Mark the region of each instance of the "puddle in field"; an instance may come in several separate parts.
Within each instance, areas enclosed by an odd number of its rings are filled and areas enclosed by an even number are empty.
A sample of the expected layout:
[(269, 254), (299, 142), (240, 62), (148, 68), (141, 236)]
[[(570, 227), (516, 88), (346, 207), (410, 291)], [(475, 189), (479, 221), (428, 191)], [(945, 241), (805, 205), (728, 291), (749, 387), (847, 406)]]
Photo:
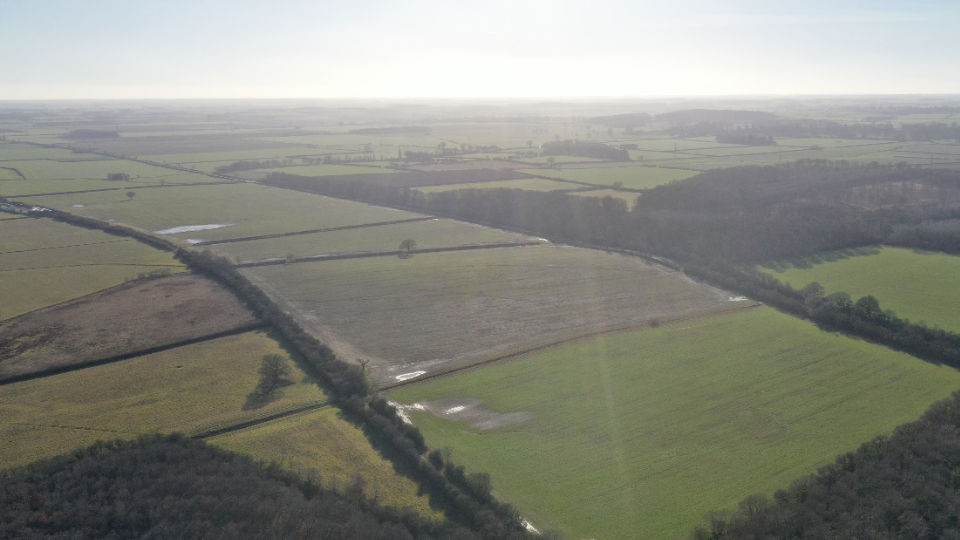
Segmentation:
[(180, 233), (202, 231), (223, 228), (236, 225), (232, 223), (227, 224), (213, 224), (191, 225), (178, 226), (162, 230), (154, 231), (155, 234), (164, 235), (178, 234)]
[(425, 372), (427, 371), (420, 370), (401, 374), (394, 377), (398, 382), (406, 381), (415, 378), (419, 377), (427, 373)]
[(490, 430), (517, 425), (533, 419), (535, 415), (528, 411), (520, 411), (501, 413), (484, 408), (481, 401), (476, 399), (443, 399), (418, 403), (404, 407), (409, 409), (413, 408), (426, 411), (443, 418), (464, 423), (474, 428), (482, 430)]
[(74, 204), (70, 206), (73, 208), (83, 208), (86, 206), (82, 204)]

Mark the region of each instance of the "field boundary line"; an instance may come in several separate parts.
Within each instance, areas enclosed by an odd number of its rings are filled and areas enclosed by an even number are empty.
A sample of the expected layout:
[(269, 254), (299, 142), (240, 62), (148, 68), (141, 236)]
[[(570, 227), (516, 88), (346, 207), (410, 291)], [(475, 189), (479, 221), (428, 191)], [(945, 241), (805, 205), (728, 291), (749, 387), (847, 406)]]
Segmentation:
[(53, 246), (27, 249), (6, 251), (0, 252), (0, 255), (40, 251), (58, 249), (62, 249), (76, 247), (124, 242), (132, 240), (128, 238), (121, 238), (119, 239), (102, 241), (58, 246)]
[(244, 268), (312, 262), (395, 256), (401, 257), (422, 254), (490, 249), (525, 247), (544, 246), (548, 243), (536, 241), (534, 242), (518, 242), (483, 244), (416, 249), (407, 251), (401, 250), (324, 254), (290, 258), (275, 258), (238, 262), (235, 268)]
[(0, 379), (0, 386), (2, 386), (85, 369), (122, 361), (216, 339), (246, 333), (264, 328), (265, 324), (258, 322), (196, 337), (111, 356), (70, 365), (53, 367), (38, 371), (4, 378)]
[(32, 267), (10, 268), (1, 268), (0, 272), (9, 271), (21, 271), (47, 269), (72, 268), (102, 266), (129, 266), (149, 268), (188, 268), (184, 265), (168, 264), (151, 264), (129, 263), (89, 263), (87, 264), (82, 264), (60, 265)]
[(426, 217), (413, 218), (353, 225), (314, 229), (281, 233), (277, 233), (243, 237), (239, 237), (216, 240), (208, 240), (196, 242), (190, 245), (198, 247), (231, 243), (269, 239), (336, 231), (362, 228), (384, 226), (434, 220), (439, 218), (432, 216), (424, 216)]
[(329, 399), (324, 401), (290, 410), (272, 414), (264, 417), (246, 421), (220, 428), (212, 429), (207, 431), (192, 435), (191, 438), (196, 439), (205, 439), (234, 432), (261, 425), (269, 422), (328, 407), (331, 405)]
[[(11, 167), (0, 167), (0, 169), (8, 170), (11, 171), (21, 178), (19, 179), (21, 180), (14, 180), (17, 181), (27, 181), (27, 179), (17, 168)], [(12, 161), (14, 160), (9, 160)]]
[(379, 386), (375, 389), (380, 392), (411, 385), (481, 367), (494, 363), (511, 360), (527, 354), (603, 335), (633, 330), (637, 330), (655, 327), (650, 323), (654, 320), (658, 321), (656, 327), (696, 320), (721, 316), (765, 306), (761, 303), (755, 302), (745, 306), (738, 306), (714, 312), (707, 312), (670, 318), (656, 318), (640, 323), (634, 323), (601, 329), (580, 334), (515, 352), (461, 366), (456, 366), (448, 369), (426, 374), (420, 377), (383, 386)]
[(198, 186), (227, 185), (245, 183), (238, 181), (224, 181), (222, 182), (207, 182), (185, 183), (159, 184), (155, 184), (136, 186), (101, 188), (84, 190), (26, 194), (14, 195), (13, 197), (21, 198), (24, 197), (35, 197), (67, 195), (116, 191), (179, 187)]

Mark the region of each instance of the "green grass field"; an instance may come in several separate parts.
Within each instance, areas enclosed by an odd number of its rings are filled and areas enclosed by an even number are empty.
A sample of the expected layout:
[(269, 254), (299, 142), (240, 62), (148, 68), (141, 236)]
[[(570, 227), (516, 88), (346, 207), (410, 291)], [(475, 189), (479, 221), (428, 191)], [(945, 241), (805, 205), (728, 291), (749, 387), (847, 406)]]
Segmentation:
[(562, 191), (581, 188), (582, 186), (566, 182), (562, 182), (538, 178), (528, 178), (522, 179), (501, 181), (479, 182), (460, 184), (453, 184), (419, 187), (415, 189), (424, 193), (432, 193), (468, 189), (495, 189), (499, 188), (516, 189), (535, 191)]
[(532, 241), (531, 237), (519, 234), (447, 219), (436, 220), (362, 228), (216, 245), (208, 246), (212, 251), (241, 260), (334, 253), (397, 250), (404, 239), (414, 239), (418, 248), (429, 248), (494, 243)]
[(776, 263), (777, 271), (767, 267), (763, 269), (798, 289), (814, 281), (820, 282), (828, 293), (846, 291), (855, 300), (861, 296), (872, 295), (878, 299), (882, 308), (894, 310), (898, 316), (960, 333), (960, 312), (957, 308), (960, 303), (960, 256), (883, 246), (878, 248), (825, 253), (813, 258)]
[(0, 221), (0, 320), (101, 290), (134, 278), (140, 274), (156, 270), (179, 272), (187, 269), (169, 253), (160, 251), (133, 240), (43, 219)]
[(366, 481), (365, 493), (383, 504), (401, 507), (409, 507), (423, 515), (442, 520), (443, 514), (430, 507), (428, 495), (418, 495), (418, 486), (410, 479), (397, 473), (392, 463), (386, 460), (372, 447), (363, 432), (352, 424), (342, 419), (338, 408), (331, 407), (290, 417), (209, 439), (213, 445), (268, 461), (275, 461), (285, 468), (299, 472), (305, 476), (318, 475), (325, 485), (344, 487), (356, 473)]
[(124, 238), (111, 235), (98, 231), (69, 225), (49, 219), (36, 218), (14, 219), (21, 216), (5, 213), (0, 216), (11, 218), (11, 222), (0, 225), (0, 255), (15, 251), (66, 246), (109, 241), (120, 241)]
[(631, 159), (638, 162), (664, 160), (669, 160), (694, 155), (681, 152), (663, 152), (647, 150), (630, 150), (629, 152)]
[[(490, 472), (496, 496), (513, 504), (540, 529), (558, 529), (573, 538), (669, 538), (685, 535), (711, 511), (732, 508), (746, 496), (757, 493), (769, 495), (873, 437), (914, 419), (934, 401), (946, 397), (960, 385), (960, 372), (844, 336), (822, 332), (813, 325), (765, 307), (587, 339), (466, 372), (390, 391), (390, 397), (403, 403), (435, 404), (440, 414), (410, 411), (432, 448), (452, 447), (454, 459), (472, 470)], [(532, 419), (487, 431), (441, 417), (460, 401), (478, 399), (493, 415), (520, 411)]]
[[(29, 180), (74, 179), (105, 179), (109, 173), (127, 173), (133, 180), (142, 179), (156, 179), (173, 176), (180, 172), (161, 167), (157, 167), (133, 161), (110, 159), (105, 158), (97, 160), (61, 161), (45, 160), (19, 161), (8, 161), (6, 166), (16, 167)], [(118, 184), (123, 182), (114, 182)]]
[(325, 394), (290, 361), (293, 385), (284, 387), (277, 399), (260, 408), (244, 408), (248, 397), (259, 381), (257, 370), (264, 354), (286, 354), (275, 341), (260, 332), (251, 332), (169, 350), (124, 361), (0, 387), (0, 463), (4, 468), (20, 465), (87, 445), (99, 439), (126, 438), (153, 432), (173, 432), (196, 433), (326, 400)]
[[(98, 189), (137, 187), (161, 184), (186, 184), (213, 181), (212, 178), (202, 175), (177, 171), (132, 161), (110, 159), (92, 154), (72, 154), (66, 150), (40, 149), (58, 153), (67, 153), (58, 160), (48, 159), (36, 159), (0, 161), (0, 167), (16, 168), (27, 180), (0, 183), (0, 195), (12, 197), (30, 194), (53, 193)], [(106, 176), (111, 173), (125, 173), (131, 176), (129, 181), (108, 181)], [(25, 150), (25, 156), (34, 154)]]
[(525, 163), (541, 164), (556, 163), (601, 162), (605, 160), (595, 158), (576, 156), (556, 155), (554, 156), (526, 157), (516, 160)]
[(719, 157), (744, 155), (761, 154), (780, 153), (800, 149), (796, 147), (789, 147), (781, 145), (765, 145), (761, 146), (743, 146), (716, 148), (705, 149), (694, 152), (700, 154)]
[(622, 183), (622, 187), (636, 189), (645, 189), (695, 176), (697, 171), (679, 169), (637, 166), (621, 166), (619, 167), (608, 167), (565, 169), (533, 169), (520, 171), (551, 177), (602, 186), (612, 186), (618, 183)]
[(277, 172), (303, 176), (320, 176), (339, 175), (396, 173), (396, 170), (382, 167), (370, 166), (356, 166), (329, 164), (323, 164), (319, 165), (295, 166), (260, 170), (265, 173)]
[(243, 183), (223, 185), (169, 187), (137, 191), (134, 199), (130, 199), (121, 191), (33, 197), (28, 200), (33, 203), (67, 210), (71, 212), (106, 220), (113, 220), (151, 231), (165, 230), (173, 227), (212, 224), (233, 224), (227, 227), (176, 234), (173, 238), (218, 239), (405, 219), (419, 216), (413, 213), (283, 189)]
[(248, 268), (242, 271), (310, 325), (343, 358), (369, 358), (373, 379), (379, 384), (393, 382), (396, 376), (419, 370), (431, 372), (517, 352), (592, 332), (647, 324), (650, 320), (692, 315), (737, 308), (742, 302), (731, 302), (725, 293), (687, 280), (682, 275), (646, 264), (637, 258), (577, 248), (540, 246), (414, 255), (407, 259), (384, 257), (316, 262)]
[(730, 147), (736, 147), (739, 145), (733, 145), (720, 143), (716, 143), (715, 140), (705, 139), (661, 138), (637, 138), (628, 140), (632, 143), (637, 145), (640, 151), (646, 150), (651, 151), (670, 152), (677, 151), (681, 152), (686, 151), (696, 151), (707, 148)]
[(48, 148), (35, 146), (26, 144), (8, 143), (0, 143), (0, 166), (6, 166), (1, 162), (15, 160), (68, 160), (73, 161), (85, 159), (102, 160), (100, 159), (107, 159), (100, 155), (85, 153), (76, 153), (70, 150), (59, 148)]

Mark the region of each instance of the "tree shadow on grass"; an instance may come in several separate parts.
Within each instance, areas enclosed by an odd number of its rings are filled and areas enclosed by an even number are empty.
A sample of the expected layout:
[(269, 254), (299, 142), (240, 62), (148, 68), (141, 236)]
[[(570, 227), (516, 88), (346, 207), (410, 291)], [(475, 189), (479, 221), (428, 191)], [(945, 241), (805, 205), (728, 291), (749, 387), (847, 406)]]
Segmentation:
[(259, 386), (246, 396), (246, 400), (242, 408), (245, 411), (259, 409), (279, 399), (283, 396), (283, 387), (295, 384), (291, 381), (285, 381), (273, 388), (266, 391)]
[(881, 252), (882, 247), (878, 245), (869, 245), (822, 252), (810, 255), (770, 261), (761, 264), (760, 266), (774, 271), (780, 273), (793, 268), (800, 269), (809, 269), (819, 264), (830, 262), (834, 262), (845, 259), (861, 256), (876, 255)]

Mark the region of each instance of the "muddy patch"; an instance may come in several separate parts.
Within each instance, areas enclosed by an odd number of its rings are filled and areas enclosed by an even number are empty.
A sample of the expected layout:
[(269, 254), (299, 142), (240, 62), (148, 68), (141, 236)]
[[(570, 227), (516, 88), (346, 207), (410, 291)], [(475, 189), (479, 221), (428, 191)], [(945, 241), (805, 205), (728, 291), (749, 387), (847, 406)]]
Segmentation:
[(233, 226), (235, 224), (229, 223), (231, 224), (213, 224), (191, 225), (184, 225), (156, 231), (154, 231), (154, 234), (163, 235), (167, 235), (210, 230)]
[(514, 426), (532, 420), (535, 415), (528, 411), (520, 411), (501, 413), (484, 408), (481, 401), (476, 399), (443, 399), (418, 403), (408, 407), (424, 410), (442, 418), (463, 423), (480, 430), (490, 430)]

